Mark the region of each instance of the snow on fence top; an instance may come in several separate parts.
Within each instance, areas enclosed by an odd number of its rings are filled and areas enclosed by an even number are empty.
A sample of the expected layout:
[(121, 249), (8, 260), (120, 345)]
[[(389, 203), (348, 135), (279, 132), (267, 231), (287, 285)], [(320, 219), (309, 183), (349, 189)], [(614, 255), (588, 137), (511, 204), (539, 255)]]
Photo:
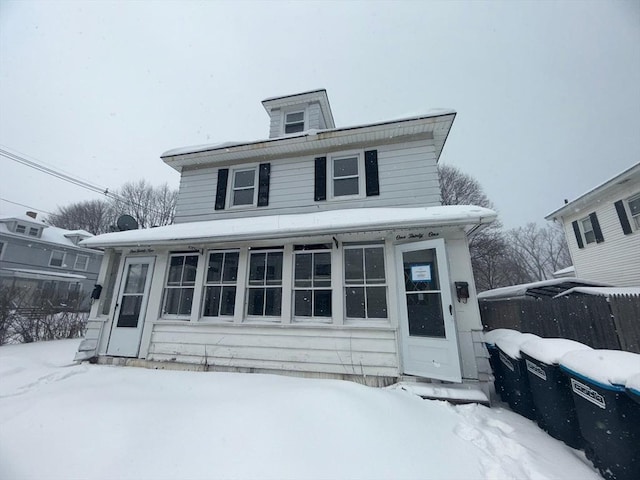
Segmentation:
[(566, 369), (572, 372), (601, 384), (606, 385), (624, 386), (629, 378), (640, 373), (640, 354), (623, 351), (613, 350), (582, 350), (567, 353), (560, 361), (560, 365)]
[(539, 336), (528, 333), (517, 335), (509, 335), (500, 337), (496, 340), (496, 344), (500, 350), (513, 359), (520, 359), (521, 357), (520, 346), (527, 341), (540, 338)]
[(592, 350), (591, 347), (575, 341), (561, 338), (540, 338), (527, 341), (520, 346), (521, 352), (548, 365), (557, 365), (562, 357), (569, 352), (580, 350)]

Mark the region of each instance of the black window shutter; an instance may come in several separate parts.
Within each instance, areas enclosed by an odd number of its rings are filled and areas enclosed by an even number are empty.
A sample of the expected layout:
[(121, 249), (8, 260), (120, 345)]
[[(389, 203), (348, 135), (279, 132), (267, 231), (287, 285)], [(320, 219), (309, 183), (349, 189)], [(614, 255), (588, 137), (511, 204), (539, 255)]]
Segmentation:
[(596, 239), (596, 243), (600, 243), (604, 242), (604, 238), (598, 221), (597, 216), (595, 212), (592, 212), (589, 216), (594, 232), (595, 237)]
[(314, 193), (314, 197), (315, 201), (322, 201), (326, 200), (327, 178), (326, 157), (316, 157), (315, 160), (315, 176)]
[(582, 239), (582, 235), (577, 221), (573, 221), (572, 224), (574, 232), (578, 246), (580, 249), (584, 248), (584, 244)]
[(372, 150), (370, 151), (365, 151), (365, 167), (366, 189), (366, 196), (375, 196), (379, 195), (379, 182), (378, 169), (377, 150)]
[(268, 206), (269, 202), (270, 173), (270, 163), (264, 163), (259, 165), (258, 195), (257, 206), (260, 207)]
[(215, 205), (215, 210), (221, 210), (225, 208), (226, 196), (229, 170), (225, 168), (226, 169), (219, 169), (218, 172), (217, 187)]
[(624, 234), (627, 235), (632, 233), (632, 229), (622, 200), (621, 200), (614, 203), (619, 220)]

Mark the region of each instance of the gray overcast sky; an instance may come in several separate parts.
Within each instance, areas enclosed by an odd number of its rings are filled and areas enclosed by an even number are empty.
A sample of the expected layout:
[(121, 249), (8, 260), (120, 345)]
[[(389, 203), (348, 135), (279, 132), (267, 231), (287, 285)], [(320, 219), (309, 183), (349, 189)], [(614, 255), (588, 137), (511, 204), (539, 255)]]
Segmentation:
[[(401, 117), (439, 107), (452, 108), (459, 112), (440, 161), (458, 167), (479, 180), (509, 229), (533, 221), (544, 223), (544, 215), (640, 160), (640, 2), (341, 2), (178, 2), (162, 1), (110, 2), (0, 1), (0, 145), (113, 190), (125, 181), (143, 178), (177, 187), (180, 175), (160, 161), (159, 155), (170, 148), (234, 140), (250, 140), (268, 137), (268, 117), (260, 103), (263, 98), (326, 87), (338, 127)], [(52, 212), (58, 205), (100, 197), (0, 156), (0, 198)], [(0, 199), (0, 214), (23, 213), (26, 209)]]

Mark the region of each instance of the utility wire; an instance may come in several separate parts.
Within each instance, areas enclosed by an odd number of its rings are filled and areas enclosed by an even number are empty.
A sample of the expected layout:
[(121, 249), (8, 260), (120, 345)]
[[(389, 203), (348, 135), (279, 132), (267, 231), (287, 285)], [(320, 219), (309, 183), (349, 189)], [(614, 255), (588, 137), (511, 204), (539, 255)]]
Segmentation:
[(0, 197), (0, 201), (2, 201), (16, 205), (31, 209), (39, 212), (44, 213), (51, 215), (53, 215), (52, 213), (44, 210), (40, 209), (27, 205), (16, 202)]
[[(146, 212), (152, 212), (160, 215), (164, 215), (164, 213), (142, 205), (110, 192), (107, 187), (103, 187), (53, 168), (45, 166), (40, 162), (26, 158), (23, 154), (19, 154), (8, 151), (5, 148), (0, 148), (0, 156), (4, 157), (57, 178), (93, 192), (102, 194), (117, 201), (129, 206), (142, 209)], [(52, 213), (39, 210), (45, 213)]]

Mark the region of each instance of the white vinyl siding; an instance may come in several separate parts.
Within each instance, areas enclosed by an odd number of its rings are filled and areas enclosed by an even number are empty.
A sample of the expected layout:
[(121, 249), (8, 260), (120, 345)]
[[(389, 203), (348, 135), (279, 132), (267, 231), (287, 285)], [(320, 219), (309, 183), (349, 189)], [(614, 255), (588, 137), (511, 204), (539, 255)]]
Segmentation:
[[(214, 210), (218, 169), (213, 167), (185, 170), (182, 173), (176, 212), (175, 223), (253, 216), (314, 212), (339, 208), (422, 206), (440, 206), (440, 193), (435, 148), (431, 139), (420, 142), (370, 147), (378, 151), (378, 163), (380, 195), (376, 196), (318, 202), (314, 202), (314, 156), (270, 160), (271, 170), (268, 207)], [(328, 158), (341, 152), (326, 152)]]

